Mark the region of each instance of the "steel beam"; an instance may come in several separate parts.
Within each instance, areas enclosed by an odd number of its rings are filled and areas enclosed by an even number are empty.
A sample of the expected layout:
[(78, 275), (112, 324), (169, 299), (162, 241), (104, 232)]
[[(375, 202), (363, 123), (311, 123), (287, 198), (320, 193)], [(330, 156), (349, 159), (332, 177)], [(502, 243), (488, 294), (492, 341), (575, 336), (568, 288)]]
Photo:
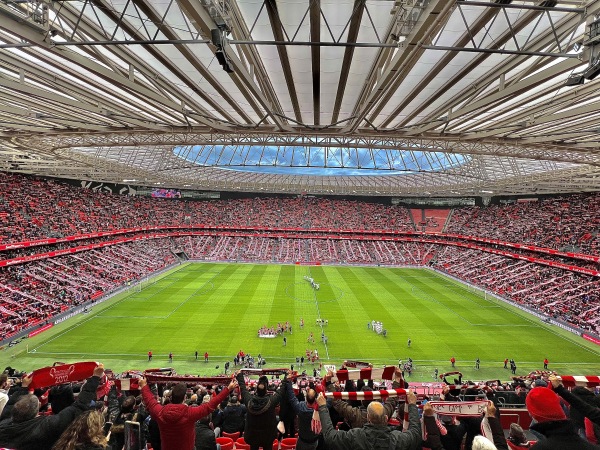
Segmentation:
[[(579, 148), (568, 145), (551, 144), (545, 143), (524, 145), (518, 141), (507, 139), (497, 139), (474, 141), (466, 139), (447, 138), (385, 137), (376, 134), (369, 136), (353, 137), (318, 135), (297, 135), (281, 133), (245, 133), (241, 131), (235, 134), (182, 132), (178, 133), (157, 133), (137, 132), (102, 134), (98, 133), (54, 134), (48, 133), (43, 136), (15, 137), (14, 144), (21, 148), (50, 149), (81, 147), (148, 146), (146, 147), (189, 145), (266, 146), (354, 148), (400, 150), (417, 150), (429, 152), (452, 153), (467, 155), (477, 155), (500, 156), (548, 161), (557, 161), (596, 165), (600, 165), (600, 153), (592, 151), (589, 147)], [(600, 144), (596, 144), (596, 148), (600, 149)]]

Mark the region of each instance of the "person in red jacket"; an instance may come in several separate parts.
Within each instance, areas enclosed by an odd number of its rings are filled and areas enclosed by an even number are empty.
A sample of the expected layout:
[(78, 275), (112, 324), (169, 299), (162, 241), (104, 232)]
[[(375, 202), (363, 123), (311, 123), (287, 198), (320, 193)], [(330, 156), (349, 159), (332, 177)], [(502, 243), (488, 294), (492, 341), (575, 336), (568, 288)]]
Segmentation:
[(190, 407), (184, 403), (187, 387), (183, 382), (174, 386), (171, 392), (172, 403), (163, 406), (159, 404), (148, 386), (145, 378), (140, 378), (139, 383), (144, 403), (151, 416), (158, 424), (160, 432), (161, 446), (162, 450), (193, 450), (195, 445), (195, 422), (214, 411), (220, 403), (227, 399), (230, 393), (238, 385), (234, 377), (228, 387), (223, 389), (218, 395), (212, 397), (209, 402), (196, 407)]

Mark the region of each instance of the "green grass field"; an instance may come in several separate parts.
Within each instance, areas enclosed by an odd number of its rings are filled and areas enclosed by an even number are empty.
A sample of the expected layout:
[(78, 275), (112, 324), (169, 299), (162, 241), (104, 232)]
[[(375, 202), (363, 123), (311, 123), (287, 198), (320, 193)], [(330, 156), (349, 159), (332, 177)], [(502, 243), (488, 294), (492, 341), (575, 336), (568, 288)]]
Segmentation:
[[(116, 371), (169, 365), (167, 355), (174, 352), (173, 366), (181, 373), (216, 374), (221, 372), (225, 361), (232, 358), (241, 349), (253, 355), (261, 353), (270, 367), (288, 366), (308, 348), (317, 348), (323, 364), (338, 364), (345, 359), (369, 361), (378, 366), (412, 358), (416, 367), (412, 380), (430, 381), (435, 367), (442, 372), (451, 370), (449, 360), (453, 355), (457, 360), (457, 368), (469, 379), (509, 379), (510, 373), (502, 368), (504, 357), (516, 359), (519, 375), (541, 368), (543, 359), (548, 356), (551, 369), (569, 375), (595, 375), (600, 373), (600, 348), (578, 337), (495, 299), (486, 299), (465, 286), (425, 269), (203, 263), (182, 265), (159, 277), (141, 291), (134, 288), (94, 307), (90, 313), (76, 317), (0, 353), (0, 365), (29, 370), (61, 361), (97, 360)], [(287, 334), (287, 346), (283, 347), (283, 338), (257, 338), (257, 329), (286, 321), (293, 325), (293, 334)], [(366, 328), (371, 320), (382, 321), (388, 333), (386, 338)], [(318, 316), (330, 322), (323, 330), (328, 337), (327, 346), (320, 341), (321, 329), (316, 323)], [(210, 363), (193, 360), (196, 349), (202, 355), (209, 351)], [(311, 276), (321, 286), (318, 291), (313, 290), (303, 276)], [(474, 359), (481, 358), (481, 370), (474, 371)], [(315, 344), (306, 343), (311, 330), (315, 336)], [(155, 360), (149, 364), (146, 355), (151, 349)], [(302, 330), (299, 325), (301, 317), (306, 323)], [(409, 336), (412, 341), (411, 349), (406, 346)]]

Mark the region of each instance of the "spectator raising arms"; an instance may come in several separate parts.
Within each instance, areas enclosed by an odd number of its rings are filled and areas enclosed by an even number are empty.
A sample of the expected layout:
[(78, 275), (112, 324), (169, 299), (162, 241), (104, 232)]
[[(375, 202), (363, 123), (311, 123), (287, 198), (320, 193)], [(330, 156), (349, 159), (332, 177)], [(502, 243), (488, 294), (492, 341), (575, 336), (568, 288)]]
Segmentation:
[(240, 387), (242, 398), (242, 402), (246, 405), (247, 409), (246, 421), (244, 435), (245, 441), (251, 446), (251, 450), (258, 450), (260, 446), (264, 449), (270, 449), (274, 440), (277, 436), (277, 422), (275, 409), (282, 399), (287, 383), (287, 374), (284, 378), (278, 390), (273, 395), (268, 395), (268, 378), (265, 376), (261, 376), (256, 387), (256, 392), (254, 395), (248, 392), (244, 378), (243, 373), (237, 373), (237, 379)]
[(22, 381), (21, 387), (12, 394), (9, 403), (14, 403), (11, 412), (12, 420), (5, 420), (0, 423), (0, 447), (4, 447), (22, 450), (50, 450), (61, 435), (73, 421), (90, 407), (92, 401), (96, 401), (96, 392), (101, 378), (104, 374), (104, 367), (101, 363), (94, 369), (93, 376), (89, 378), (83, 386), (81, 391), (74, 403), (61, 410), (58, 414), (45, 416), (38, 416), (40, 402), (36, 396), (28, 392), (28, 388), (32, 381), (32, 377), (25, 377)]
[(322, 430), (328, 450), (344, 450), (348, 449), (361, 450), (381, 449), (388, 450), (416, 450), (421, 448), (421, 426), (418, 412), (416, 395), (410, 389), (407, 394), (407, 399), (409, 419), (409, 426), (407, 432), (393, 431), (388, 425), (388, 418), (381, 403), (372, 401), (367, 408), (367, 424), (360, 428), (354, 428), (347, 432), (334, 429), (326, 404), (326, 400), (322, 393), (317, 397)]
[(545, 439), (540, 441), (531, 447), (532, 450), (599, 450), (600, 448), (582, 439), (576, 432), (573, 423), (566, 416), (561, 406), (559, 396), (547, 387), (536, 387), (530, 391), (526, 398), (527, 409), (532, 417), (537, 423), (531, 425), (531, 429), (545, 436)]
[(230, 392), (238, 385), (234, 378), (227, 388), (223, 389), (218, 395), (212, 397), (209, 402), (196, 407), (190, 407), (184, 403), (187, 387), (183, 382), (174, 386), (171, 392), (172, 403), (163, 406), (158, 403), (146, 382), (145, 378), (140, 378), (139, 383), (144, 403), (152, 419), (158, 423), (160, 434), (162, 450), (193, 450), (195, 443), (195, 422), (214, 411), (220, 403), (228, 397)]

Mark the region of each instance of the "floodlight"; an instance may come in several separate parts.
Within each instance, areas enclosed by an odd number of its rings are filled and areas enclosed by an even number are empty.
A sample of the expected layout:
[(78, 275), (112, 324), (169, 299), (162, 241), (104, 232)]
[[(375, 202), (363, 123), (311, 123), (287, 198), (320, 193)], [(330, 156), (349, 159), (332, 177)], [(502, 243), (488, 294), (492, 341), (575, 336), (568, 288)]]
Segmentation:
[(600, 58), (597, 58), (592, 61), (591, 61), (589, 66), (588, 67), (583, 73), (583, 77), (588, 80), (593, 80), (599, 73), (600, 75)]
[(578, 74), (571, 74), (566, 80), (564, 85), (567, 86), (575, 86), (584, 84), (584, 74), (580, 73)]

